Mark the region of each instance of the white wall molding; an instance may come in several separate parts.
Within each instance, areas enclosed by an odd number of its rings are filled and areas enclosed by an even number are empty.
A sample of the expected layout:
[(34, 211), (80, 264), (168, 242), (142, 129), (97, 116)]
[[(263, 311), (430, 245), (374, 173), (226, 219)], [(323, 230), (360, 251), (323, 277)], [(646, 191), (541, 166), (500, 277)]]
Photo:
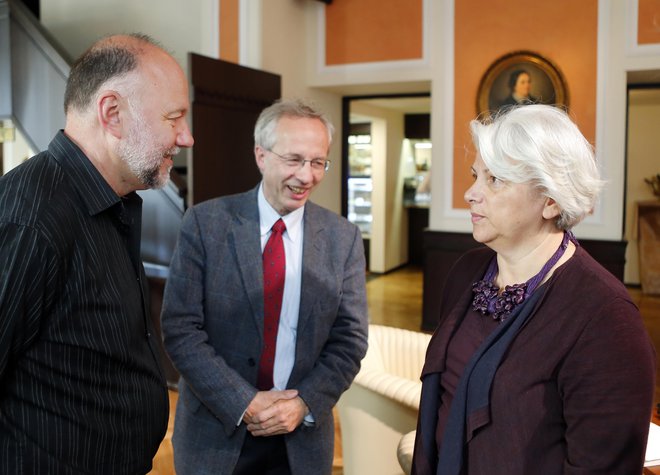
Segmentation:
[(432, 104), (433, 117), (431, 135), (433, 146), (431, 186), (433, 191), (430, 210), (430, 229), (454, 232), (472, 232), (468, 209), (453, 208), (454, 170), (454, 79), (455, 69), (454, 58), (455, 28), (454, 24), (455, 12), (455, 0), (444, 0), (433, 18), (436, 27), (433, 42), (435, 48), (433, 73)]
[(431, 60), (432, 50), (431, 39), (433, 35), (432, 20), (434, 7), (438, 5), (431, 0), (422, 0), (422, 57), (418, 59), (387, 61), (379, 61), (327, 66), (326, 61), (326, 30), (325, 5), (316, 5), (316, 13), (313, 19), (314, 25), (312, 29), (317, 35), (309, 37), (314, 43), (313, 54), (308, 57), (314, 62), (308, 70), (310, 86), (336, 86), (358, 84), (431, 80)]
[(638, 39), (639, 25), (638, 21), (639, 9), (639, 0), (625, 0), (626, 8), (625, 14), (626, 18), (626, 56), (639, 56), (660, 55), (660, 43), (654, 44), (639, 44)]
[(208, 43), (203, 53), (213, 58), (219, 58), (220, 52), (220, 0), (215, 0), (205, 4), (200, 16), (200, 22), (203, 38), (208, 38)]
[(262, 0), (239, 0), (239, 63), (244, 66), (261, 69), (262, 65)]

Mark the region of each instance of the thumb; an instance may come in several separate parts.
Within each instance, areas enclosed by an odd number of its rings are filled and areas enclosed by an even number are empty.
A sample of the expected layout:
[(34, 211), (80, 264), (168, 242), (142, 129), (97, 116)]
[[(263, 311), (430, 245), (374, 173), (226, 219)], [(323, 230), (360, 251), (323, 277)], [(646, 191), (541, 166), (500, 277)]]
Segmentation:
[(294, 389), (289, 389), (281, 391), (280, 396), (281, 399), (293, 399), (298, 396), (298, 391)]

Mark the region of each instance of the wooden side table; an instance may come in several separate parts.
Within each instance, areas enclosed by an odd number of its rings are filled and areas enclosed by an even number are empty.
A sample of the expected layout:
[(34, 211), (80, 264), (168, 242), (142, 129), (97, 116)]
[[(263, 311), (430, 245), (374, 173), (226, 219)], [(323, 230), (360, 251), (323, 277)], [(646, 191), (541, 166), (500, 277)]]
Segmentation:
[(638, 221), (638, 236), (640, 268), (640, 280), (643, 293), (660, 295), (660, 200), (653, 200), (649, 201), (641, 201), (637, 203)]

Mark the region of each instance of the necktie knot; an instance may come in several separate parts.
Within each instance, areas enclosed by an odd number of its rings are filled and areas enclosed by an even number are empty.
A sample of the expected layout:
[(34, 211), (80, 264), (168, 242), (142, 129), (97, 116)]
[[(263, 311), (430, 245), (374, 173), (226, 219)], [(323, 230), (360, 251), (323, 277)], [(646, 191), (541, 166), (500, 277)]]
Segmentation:
[(283, 233), (286, 229), (286, 225), (280, 217), (274, 224), (270, 230), (274, 233), (283, 234)]

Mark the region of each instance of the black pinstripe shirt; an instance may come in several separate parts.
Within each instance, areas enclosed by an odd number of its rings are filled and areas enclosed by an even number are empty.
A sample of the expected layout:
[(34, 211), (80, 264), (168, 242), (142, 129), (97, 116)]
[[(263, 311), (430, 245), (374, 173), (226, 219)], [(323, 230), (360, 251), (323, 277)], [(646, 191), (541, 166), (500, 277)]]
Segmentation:
[(144, 272), (139, 258), (141, 200), (134, 192), (120, 199), (84, 154), (60, 131), (46, 150), (0, 178), (0, 474), (121, 474), (144, 473), (151, 468), (151, 461), (167, 428), (168, 402), (166, 382), (159, 366), (158, 349), (148, 317)]

